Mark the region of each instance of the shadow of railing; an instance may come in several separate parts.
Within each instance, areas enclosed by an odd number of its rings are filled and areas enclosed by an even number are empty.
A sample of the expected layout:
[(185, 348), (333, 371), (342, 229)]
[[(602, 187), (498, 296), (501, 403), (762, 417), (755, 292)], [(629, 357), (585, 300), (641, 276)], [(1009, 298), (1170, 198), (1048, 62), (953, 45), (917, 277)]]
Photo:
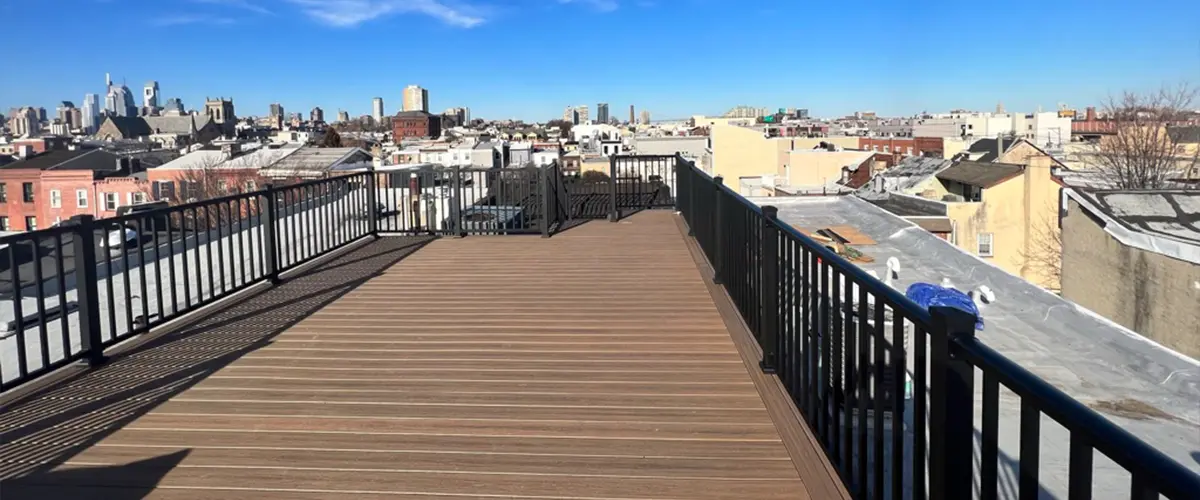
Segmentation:
[[(150, 341), (132, 351), (114, 357), (107, 365), (50, 388), (7, 407), (0, 417), (0, 481), (4, 481), (4, 499), (16, 498), (17, 485), (30, 488), (30, 498), (44, 498), (33, 485), (62, 484), (67, 478), (103, 478), (105, 468), (55, 470), (72, 457), (248, 353), (267, 345), (275, 336), (382, 272), (431, 241), (432, 237), (383, 237), (333, 260), (211, 313), (199, 322)], [(185, 456), (175, 453), (136, 467), (145, 474), (130, 491), (134, 496), (143, 482), (158, 483), (154, 475), (166, 471)]]

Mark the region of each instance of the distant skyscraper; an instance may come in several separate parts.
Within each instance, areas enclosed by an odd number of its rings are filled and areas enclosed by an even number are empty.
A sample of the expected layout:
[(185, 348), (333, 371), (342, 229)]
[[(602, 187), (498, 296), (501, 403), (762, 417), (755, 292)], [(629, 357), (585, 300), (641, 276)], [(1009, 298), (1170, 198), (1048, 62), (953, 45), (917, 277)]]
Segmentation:
[(105, 102), (105, 108), (110, 115), (126, 117), (137, 116), (137, 108), (132, 93), (128, 87), (124, 85), (117, 86), (113, 84), (108, 74), (106, 74), (107, 90)]
[(797, 110), (797, 118), (800, 119), (808, 119), (809, 117), (809, 110), (807, 109), (802, 108)]
[(349, 121), (349, 115), (347, 111), (339, 111), (337, 116), (338, 122), (344, 123)]
[(324, 115), (323, 110), (319, 107), (315, 107), (311, 110), (310, 117), (310, 121), (315, 122), (324, 122)]
[(270, 105), (269, 116), (274, 117), (281, 117), (285, 116), (285, 112), (284, 108), (280, 103), (274, 103)]
[(645, 110), (644, 109), (641, 113), (641, 120), (643, 124), (650, 124), (650, 115), (649, 111)]
[(563, 121), (569, 122), (574, 124), (576, 121), (575, 107), (571, 106), (567, 106), (564, 111), (563, 117)]
[(40, 123), (37, 110), (30, 107), (25, 107), (19, 109), (10, 119), (13, 134), (17, 136), (33, 136), (40, 132)]
[(153, 110), (157, 109), (159, 105), (158, 101), (159, 91), (159, 87), (157, 81), (149, 81), (144, 85), (143, 100), (143, 107)]
[(610, 118), (609, 115), (609, 105), (606, 103), (599, 103), (597, 106), (597, 121), (600, 123), (608, 123)]
[(635, 110), (634, 105), (631, 104), (629, 108), (629, 119), (628, 123), (630, 124), (634, 124), (635, 122)]
[(75, 105), (69, 101), (62, 101), (56, 109), (56, 118), (60, 121), (64, 123), (68, 123), (70, 110), (75, 109)]
[(38, 107), (36, 110), (39, 122), (44, 122), (48, 121), (48, 117), (46, 108), (42, 107)]
[(428, 91), (417, 85), (410, 85), (403, 90), (403, 111), (419, 111), (428, 112), (429, 108)]
[(576, 111), (578, 123), (586, 123), (590, 120), (589, 109), (587, 105), (581, 105), (576, 107)]
[(163, 116), (180, 116), (184, 115), (184, 107), (181, 100), (177, 98), (171, 98), (166, 101), (163, 111)]
[(384, 100), (380, 97), (375, 97), (372, 101), (372, 116), (377, 123), (382, 123), (384, 118), (385, 113), (384, 106)]
[(99, 103), (99, 99), (97, 94), (85, 94), (82, 111), (82, 127), (86, 133), (90, 134), (95, 132), (99, 124), (99, 116), (100, 112)]

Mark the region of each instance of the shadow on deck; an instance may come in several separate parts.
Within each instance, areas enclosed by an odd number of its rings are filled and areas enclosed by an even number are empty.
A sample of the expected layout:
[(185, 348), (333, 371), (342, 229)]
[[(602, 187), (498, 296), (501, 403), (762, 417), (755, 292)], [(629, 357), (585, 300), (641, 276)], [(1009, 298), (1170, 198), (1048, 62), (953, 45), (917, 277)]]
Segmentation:
[(781, 396), (752, 368), (758, 359), (713, 296), (672, 213), (649, 210), (617, 223), (591, 222), (554, 237), (471, 237), (460, 239), (381, 238), (209, 316), (198, 324), (167, 334), (100, 368), (7, 409), (1, 417), (0, 478), (5, 498), (238, 498), (271, 499), (423, 497), (763, 499), (844, 496), (835, 476), (810, 472), (830, 469), (819, 451), (803, 438), (808, 429), (778, 410)]

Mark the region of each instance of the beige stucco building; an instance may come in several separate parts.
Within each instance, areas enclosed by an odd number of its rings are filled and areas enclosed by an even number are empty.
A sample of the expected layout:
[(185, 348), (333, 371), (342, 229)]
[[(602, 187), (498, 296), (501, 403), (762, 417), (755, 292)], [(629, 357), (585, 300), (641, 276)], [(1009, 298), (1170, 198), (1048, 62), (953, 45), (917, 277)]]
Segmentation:
[(1200, 191), (1094, 191), (1068, 188), (1062, 224), (1062, 296), (1148, 338), (1193, 358), (1200, 358), (1200, 262), (1200, 233), (1190, 221), (1200, 215)]
[[(952, 228), (949, 239), (951, 243), (1011, 273), (1051, 290), (1057, 290), (1059, 286), (1056, 268), (1047, 263), (1056, 261), (1060, 249), (1056, 247), (1061, 187), (1052, 170), (1061, 163), (1030, 142), (1022, 139), (1012, 142), (1003, 150), (987, 156), (990, 161), (956, 161), (939, 163), (936, 171), (930, 171), (893, 192), (908, 205), (919, 205), (932, 216), (944, 216), (950, 221)], [(902, 171), (902, 165), (897, 166), (891, 174)]]
[[(856, 148), (859, 140), (855, 137), (835, 137), (819, 138), (783, 137), (767, 138), (761, 130), (739, 126), (720, 125), (711, 127), (711, 174), (723, 176), (727, 185), (745, 195), (768, 195), (774, 185), (811, 185), (821, 178), (839, 179), (842, 164), (838, 164), (835, 172), (829, 175), (824, 175), (827, 166), (846, 159), (843, 155), (826, 157), (801, 155), (793, 156), (793, 151), (811, 150), (823, 143), (833, 145), (839, 148)], [(814, 166), (808, 162), (820, 159)]]

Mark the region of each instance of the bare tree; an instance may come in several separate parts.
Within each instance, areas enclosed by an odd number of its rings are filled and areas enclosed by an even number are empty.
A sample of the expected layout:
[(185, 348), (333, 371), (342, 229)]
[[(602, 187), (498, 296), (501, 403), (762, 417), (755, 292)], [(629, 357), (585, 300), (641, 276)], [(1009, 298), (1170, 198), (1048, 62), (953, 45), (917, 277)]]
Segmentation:
[(1185, 85), (1175, 88), (1164, 88), (1154, 93), (1142, 94), (1127, 91), (1120, 98), (1110, 98), (1105, 105), (1105, 111), (1114, 126), (1114, 134), (1103, 138), (1094, 152), (1086, 160), (1113, 189), (1161, 189), (1173, 186), (1172, 180), (1197, 175), (1198, 151), (1182, 143), (1183, 135), (1171, 129), (1184, 122), (1197, 95), (1196, 90)]
[(1034, 224), (1026, 248), (1019, 253), (1024, 261), (1023, 267), (1037, 278), (1035, 282), (1052, 291), (1057, 291), (1061, 290), (1062, 268), (1062, 240), (1061, 229), (1057, 221), (1044, 218)]

